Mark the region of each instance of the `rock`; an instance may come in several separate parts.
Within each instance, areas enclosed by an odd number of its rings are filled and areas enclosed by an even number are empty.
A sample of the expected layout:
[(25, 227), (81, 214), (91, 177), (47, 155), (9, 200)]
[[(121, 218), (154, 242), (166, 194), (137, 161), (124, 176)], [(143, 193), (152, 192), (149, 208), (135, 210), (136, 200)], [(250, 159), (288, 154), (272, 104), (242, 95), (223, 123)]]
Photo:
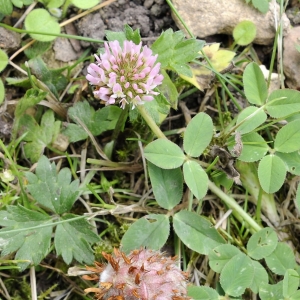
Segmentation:
[(2, 27), (0, 27), (0, 48), (4, 50), (14, 50), (20, 47), (21, 43), (21, 38), (20, 34), (17, 33), (6, 29)]
[[(81, 19), (76, 25), (77, 25), (77, 30), (79, 34), (85, 37), (93, 38), (94, 39), (103, 40), (105, 35), (105, 31), (106, 27), (102, 19), (100, 12), (96, 12), (98, 13), (89, 14)], [(96, 43), (92, 43), (92, 45), (94, 49), (98, 49), (99, 48), (101, 44)], [(82, 41), (81, 40), (81, 44), (83, 47), (87, 47), (91, 44), (86, 42)]]
[(300, 52), (296, 48), (297, 45), (300, 45), (300, 25), (291, 29), (288, 34), (284, 39), (283, 60), (283, 68), (286, 79), (285, 84), (290, 88), (300, 90)]
[[(274, 14), (275, 8), (276, 5), (277, 15), (279, 15), (279, 7), (275, 0), (272, 0), (269, 5), (269, 11), (265, 14), (261, 13), (253, 7), (240, 0), (212, 0), (208, 1), (204, 0), (173, 0), (173, 4), (194, 35), (203, 38), (211, 35), (220, 34), (227, 34), (231, 35), (234, 28), (241, 20), (250, 20), (257, 26), (257, 35), (254, 43), (264, 45), (268, 45), (273, 42), (275, 34), (275, 18)], [(283, 30), (285, 35), (289, 29), (290, 23), (285, 14), (283, 14)], [(173, 17), (178, 27), (183, 30), (184, 29), (180, 21), (173, 15)]]
[(54, 42), (53, 50), (55, 51), (55, 59), (65, 62), (67, 62), (78, 59), (82, 53), (81, 51), (77, 52), (74, 50), (69, 40), (65, 38), (60, 38), (58, 37)]

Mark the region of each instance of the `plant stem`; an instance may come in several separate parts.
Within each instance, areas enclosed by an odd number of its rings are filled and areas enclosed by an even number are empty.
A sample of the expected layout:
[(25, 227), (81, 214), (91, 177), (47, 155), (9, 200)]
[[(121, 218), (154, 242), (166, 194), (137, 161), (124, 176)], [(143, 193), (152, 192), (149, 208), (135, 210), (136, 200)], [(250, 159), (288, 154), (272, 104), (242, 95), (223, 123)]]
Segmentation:
[(233, 211), (234, 216), (242, 223), (244, 221), (248, 223), (250, 231), (254, 232), (258, 231), (262, 229), (256, 221), (246, 212), (243, 209), (235, 200), (226, 194), (212, 182), (210, 181), (209, 180), (208, 186), (210, 190), (227, 204)]
[[(261, 230), (261, 228), (259, 224), (245, 211), (243, 209), (235, 200), (226, 194), (212, 182), (210, 180), (207, 187), (224, 202), (225, 202), (227, 206), (233, 210), (233, 213), (237, 220), (239, 220), (242, 224), (242, 222), (246, 222), (248, 225), (249, 229), (251, 232), (255, 232)], [(149, 126), (155, 135), (159, 138), (167, 138), (157, 125), (147, 111), (143, 105), (138, 105), (137, 108), (146, 122)]]
[(141, 115), (151, 129), (154, 134), (159, 138), (162, 138), (167, 139), (163, 132), (161, 130), (157, 125), (153, 119), (148, 113), (144, 105), (138, 105), (136, 106)]

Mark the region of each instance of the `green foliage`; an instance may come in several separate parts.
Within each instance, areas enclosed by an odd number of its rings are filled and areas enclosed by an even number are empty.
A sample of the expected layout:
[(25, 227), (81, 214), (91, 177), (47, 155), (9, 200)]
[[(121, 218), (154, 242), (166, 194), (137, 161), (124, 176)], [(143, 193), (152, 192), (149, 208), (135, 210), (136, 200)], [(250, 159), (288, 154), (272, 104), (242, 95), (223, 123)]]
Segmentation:
[(213, 289), (209, 287), (205, 286), (188, 286), (188, 296), (191, 297), (193, 298), (191, 299), (204, 300), (219, 300), (219, 296), (217, 292)]
[(0, 80), (0, 106), (3, 102), (5, 97), (5, 90), (2, 80)]
[(151, 48), (155, 54), (158, 54), (158, 59), (157, 61), (161, 63), (161, 67), (163, 68), (172, 70), (180, 74), (190, 77), (192, 76), (191, 70), (187, 63), (199, 56), (199, 52), (203, 46), (205, 42), (194, 39), (185, 39), (183, 32), (179, 31), (175, 32), (171, 29), (169, 29), (164, 32), (161, 35), (153, 44)]
[[(202, 154), (202, 153), (209, 144), (212, 138), (213, 132), (213, 125), (211, 119), (207, 114), (199, 113), (191, 120), (186, 129), (183, 142), (184, 149), (189, 156), (186, 156), (178, 146), (170, 141), (165, 139), (157, 139), (146, 146), (144, 151), (146, 159), (161, 169), (170, 169), (177, 168), (183, 165), (183, 173), (185, 182), (197, 199), (200, 199), (204, 197), (207, 191), (208, 185), (208, 178), (206, 173), (198, 163), (190, 157), (196, 157)], [(153, 186), (158, 183), (152, 182)]]
[(182, 173), (180, 168), (170, 169), (162, 169), (158, 167), (151, 163), (148, 163), (149, 174), (152, 183), (154, 196), (157, 202), (161, 207), (169, 210), (175, 207), (181, 200), (183, 192), (183, 180)]
[(11, 0), (0, 0), (0, 13), (4, 15), (9, 15), (11, 14), (13, 10), (13, 6)]
[(184, 162), (186, 158), (180, 147), (168, 140), (164, 139), (158, 139), (147, 145), (144, 152), (146, 157), (150, 162), (159, 167), (165, 169), (174, 169), (180, 167)]
[(269, 8), (269, 1), (271, 0), (244, 0), (247, 2), (245, 3), (250, 3), (258, 10), (262, 13), (264, 13), (264, 14), (268, 12)]
[(52, 110), (47, 110), (42, 116), (40, 124), (37, 122), (33, 116), (26, 114), (22, 115), (19, 120), (18, 125), (18, 129), (20, 134), (26, 133), (26, 135), (23, 140), (28, 143), (24, 146), (24, 151), (27, 157), (33, 162), (37, 162), (44, 150), (47, 146), (51, 146), (56, 139), (60, 130), (61, 125), (61, 121), (55, 121), (54, 114)]
[(190, 121), (188, 125), (184, 134), (184, 141), (183, 146), (185, 151), (189, 156), (193, 157), (197, 157), (201, 155), (205, 149), (209, 144), (212, 138), (213, 134), (213, 124), (211, 118), (207, 114), (203, 113), (199, 113)]
[(199, 253), (208, 255), (209, 251), (218, 245), (225, 243), (225, 242), (221, 236), (215, 228), (211, 227), (211, 223), (209, 221), (193, 212), (186, 211), (182, 211), (173, 216), (173, 226), (176, 233), (181, 240), (186, 245), (191, 249)]
[(68, 212), (72, 207), (75, 201), (77, 200), (79, 193), (78, 189), (79, 185), (79, 181), (77, 180), (71, 182), (71, 174), (70, 169), (64, 168), (57, 174), (54, 162), (50, 165), (48, 159), (43, 155), (39, 160), (38, 165), (36, 169), (36, 174), (29, 172), (25, 173), (27, 178), (28, 182), (27, 188), (33, 197), (43, 206), (58, 214), (62, 214)]
[(256, 25), (251, 21), (245, 20), (243, 21), (242, 21), (236, 25), (233, 31), (233, 36), (235, 41), (238, 45), (245, 46), (251, 43), (255, 39), (256, 35)]
[(58, 98), (58, 96), (59, 92), (63, 90), (66, 86), (67, 84), (67, 80), (65, 76), (61, 73), (64, 71), (64, 68), (60, 69), (52, 70), (48, 69), (46, 65), (42, 59), (38, 56), (33, 58), (28, 61), (28, 63), (31, 69), (31, 71), (39, 80), (45, 84), (54, 95)]
[(40, 32), (43, 34), (38, 34), (32, 33), (30, 34), (32, 38), (42, 42), (53, 41), (56, 37), (56, 35), (60, 33), (60, 27), (58, 23), (55, 19), (55, 18), (50, 15), (45, 9), (39, 8), (40, 9), (35, 9), (33, 10), (26, 16), (25, 21), (25, 26), (26, 30), (34, 32)]
[(0, 72), (2, 72), (4, 70), (8, 63), (8, 57), (6, 53), (2, 50), (0, 48)]
[(88, 0), (90, 1), (82, 0), (71, 0), (71, 3), (75, 6), (81, 9), (87, 9), (91, 8), (99, 3), (100, 0)]
[(121, 109), (117, 107), (113, 106), (108, 106), (103, 108), (96, 111), (95, 112), (94, 108), (86, 101), (76, 103), (76, 104), (68, 110), (68, 116), (77, 124), (69, 123), (66, 128), (62, 133), (69, 137), (69, 142), (75, 142), (86, 139), (88, 135), (87, 129), (94, 137), (105, 131), (114, 129), (121, 114)]
[(268, 95), (268, 91), (266, 83), (263, 74), (260, 69), (258, 65), (254, 63), (251, 63), (246, 66), (243, 76), (243, 80), (245, 93), (247, 99), (251, 104), (260, 105), (264, 104), (266, 99)]
[(168, 218), (163, 215), (154, 214), (150, 214), (145, 217), (140, 219), (130, 226), (130, 227), (123, 237), (121, 243), (122, 249), (125, 253), (129, 253), (131, 250), (138, 249), (142, 247), (147, 247), (156, 250), (160, 249), (166, 242), (169, 235), (170, 228)]
[(37, 163), (36, 175), (28, 171), (26, 175), (28, 182), (27, 188), (30, 193), (39, 206), (38, 211), (21, 206), (7, 206), (7, 210), (0, 211), (0, 225), (4, 227), (0, 231), (0, 235), (2, 255), (6, 255), (11, 253), (16, 252), (15, 259), (28, 260), (28, 262), (23, 262), (18, 264), (21, 270), (24, 270), (28, 265), (32, 264), (37, 265), (48, 253), (50, 249), (53, 229), (56, 228), (54, 236), (54, 243), (57, 253), (62, 256), (66, 263), (70, 263), (74, 257), (78, 262), (91, 264), (93, 261), (93, 254), (90, 244), (94, 243), (98, 241), (98, 236), (91, 230), (91, 226), (83, 217), (68, 213), (79, 196), (78, 180), (71, 181), (71, 173), (68, 168), (64, 168), (57, 175), (55, 164), (51, 162), (43, 155)]

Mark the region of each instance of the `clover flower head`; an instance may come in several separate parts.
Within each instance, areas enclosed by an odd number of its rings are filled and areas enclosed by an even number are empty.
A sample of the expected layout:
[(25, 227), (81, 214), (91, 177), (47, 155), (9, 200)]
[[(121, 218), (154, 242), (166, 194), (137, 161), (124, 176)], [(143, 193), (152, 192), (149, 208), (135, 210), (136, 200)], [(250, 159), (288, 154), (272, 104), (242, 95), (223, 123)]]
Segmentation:
[(82, 278), (89, 280), (99, 280), (99, 288), (89, 288), (84, 291), (88, 292), (92, 292), (96, 293), (96, 299), (103, 300), (182, 300), (190, 300), (191, 298), (187, 296), (187, 283), (188, 275), (180, 270), (178, 266), (176, 257), (169, 257), (159, 251), (147, 249), (133, 250), (127, 255), (116, 248), (112, 255), (105, 253), (102, 254), (108, 261), (108, 265), (96, 263), (96, 268), (90, 267), (86, 269), (93, 272), (92, 276), (86, 275)]
[(86, 77), (90, 84), (95, 86), (94, 96), (103, 101), (108, 105), (118, 103), (124, 109), (127, 104), (132, 104), (132, 108), (138, 105), (142, 104), (146, 101), (151, 101), (155, 98), (152, 96), (160, 94), (153, 90), (162, 83), (163, 77), (160, 73), (160, 63), (155, 63), (158, 55), (152, 55), (152, 50), (146, 46), (142, 47), (141, 43), (137, 45), (130, 41), (124, 41), (123, 49), (118, 41), (104, 42), (105, 49), (104, 53), (99, 56), (95, 55), (96, 62), (89, 65), (87, 69), (88, 73)]

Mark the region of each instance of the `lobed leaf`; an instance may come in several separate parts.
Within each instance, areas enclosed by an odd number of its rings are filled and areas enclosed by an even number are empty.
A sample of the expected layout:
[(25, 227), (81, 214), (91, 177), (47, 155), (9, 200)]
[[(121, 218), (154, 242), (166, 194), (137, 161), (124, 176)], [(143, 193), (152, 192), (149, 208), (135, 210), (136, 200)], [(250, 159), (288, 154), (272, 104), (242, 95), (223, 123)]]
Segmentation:
[(54, 114), (52, 110), (48, 110), (43, 114), (40, 126), (36, 121), (34, 117), (29, 115), (25, 114), (20, 118), (18, 124), (20, 133), (28, 133), (23, 140), (27, 142), (24, 147), (24, 151), (26, 155), (32, 162), (36, 162), (40, 158), (44, 151), (45, 147), (52, 144), (52, 143), (56, 138), (59, 132), (61, 125), (61, 121), (55, 121)]
[(29, 172), (25, 173), (29, 183), (27, 186), (27, 188), (36, 201), (58, 214), (62, 214), (69, 211), (72, 207), (74, 203), (77, 199), (79, 194), (78, 187), (79, 189), (79, 180), (71, 181), (71, 173), (70, 169), (66, 168), (62, 169), (57, 175), (55, 164), (50, 162), (44, 155), (39, 159), (36, 170), (36, 174)]
[(66, 129), (61, 132), (69, 137), (69, 142), (75, 142), (86, 139), (89, 135), (81, 125), (84, 124), (91, 133), (95, 136), (97, 136), (106, 131), (114, 129), (123, 110), (116, 106), (107, 106), (103, 108), (96, 111), (94, 109), (86, 100), (82, 102), (78, 102), (72, 107), (68, 111), (68, 115), (76, 124), (71, 123), (67, 125)]
[(123, 252), (128, 253), (132, 250), (137, 249), (144, 247), (150, 248), (154, 250), (160, 249), (166, 242), (169, 235), (170, 228), (168, 216), (160, 214), (150, 214), (140, 219), (131, 225), (124, 235), (121, 242), (121, 247)]
[[(95, 243), (99, 241), (99, 237), (91, 230), (91, 225), (84, 219), (78, 219), (73, 221), (64, 223), (58, 224), (55, 232), (54, 241), (55, 246), (57, 254), (62, 256), (65, 262), (69, 265), (72, 261), (74, 257), (80, 263), (92, 264), (94, 260), (93, 250), (89, 244)], [(71, 219), (78, 216), (71, 214), (66, 214), (59, 219), (61, 220), (73, 220)]]
[(179, 74), (191, 77), (192, 73), (187, 63), (199, 56), (198, 52), (200, 51), (205, 42), (194, 39), (185, 40), (184, 33), (181, 31), (173, 32), (173, 29), (169, 29), (164, 32), (161, 35), (153, 44), (151, 48), (154, 54), (158, 54), (157, 62), (160, 62), (162, 68), (171, 69), (175, 71)]
[[(48, 253), (50, 249), (50, 244), (52, 233), (52, 219), (47, 215), (40, 212), (30, 210), (22, 206), (13, 206), (7, 205), (7, 211), (0, 211), (0, 226), (4, 226), (0, 231), (0, 243), (2, 250), (2, 256), (4, 256), (16, 252), (15, 259), (28, 260), (28, 262), (19, 263), (20, 270), (24, 270), (30, 264), (38, 265), (41, 261)], [(36, 228), (23, 231), (15, 232), (11, 232), (12, 230), (28, 228), (34, 227)], [(49, 226), (43, 227), (38, 226), (49, 224)]]
[(201, 254), (207, 255), (210, 251), (212, 249), (221, 244), (225, 242), (221, 236), (216, 229), (212, 226), (210, 222), (204, 218), (193, 212), (185, 211), (180, 211), (174, 215), (173, 220), (173, 226), (175, 231), (178, 236), (186, 246), (195, 251)]

